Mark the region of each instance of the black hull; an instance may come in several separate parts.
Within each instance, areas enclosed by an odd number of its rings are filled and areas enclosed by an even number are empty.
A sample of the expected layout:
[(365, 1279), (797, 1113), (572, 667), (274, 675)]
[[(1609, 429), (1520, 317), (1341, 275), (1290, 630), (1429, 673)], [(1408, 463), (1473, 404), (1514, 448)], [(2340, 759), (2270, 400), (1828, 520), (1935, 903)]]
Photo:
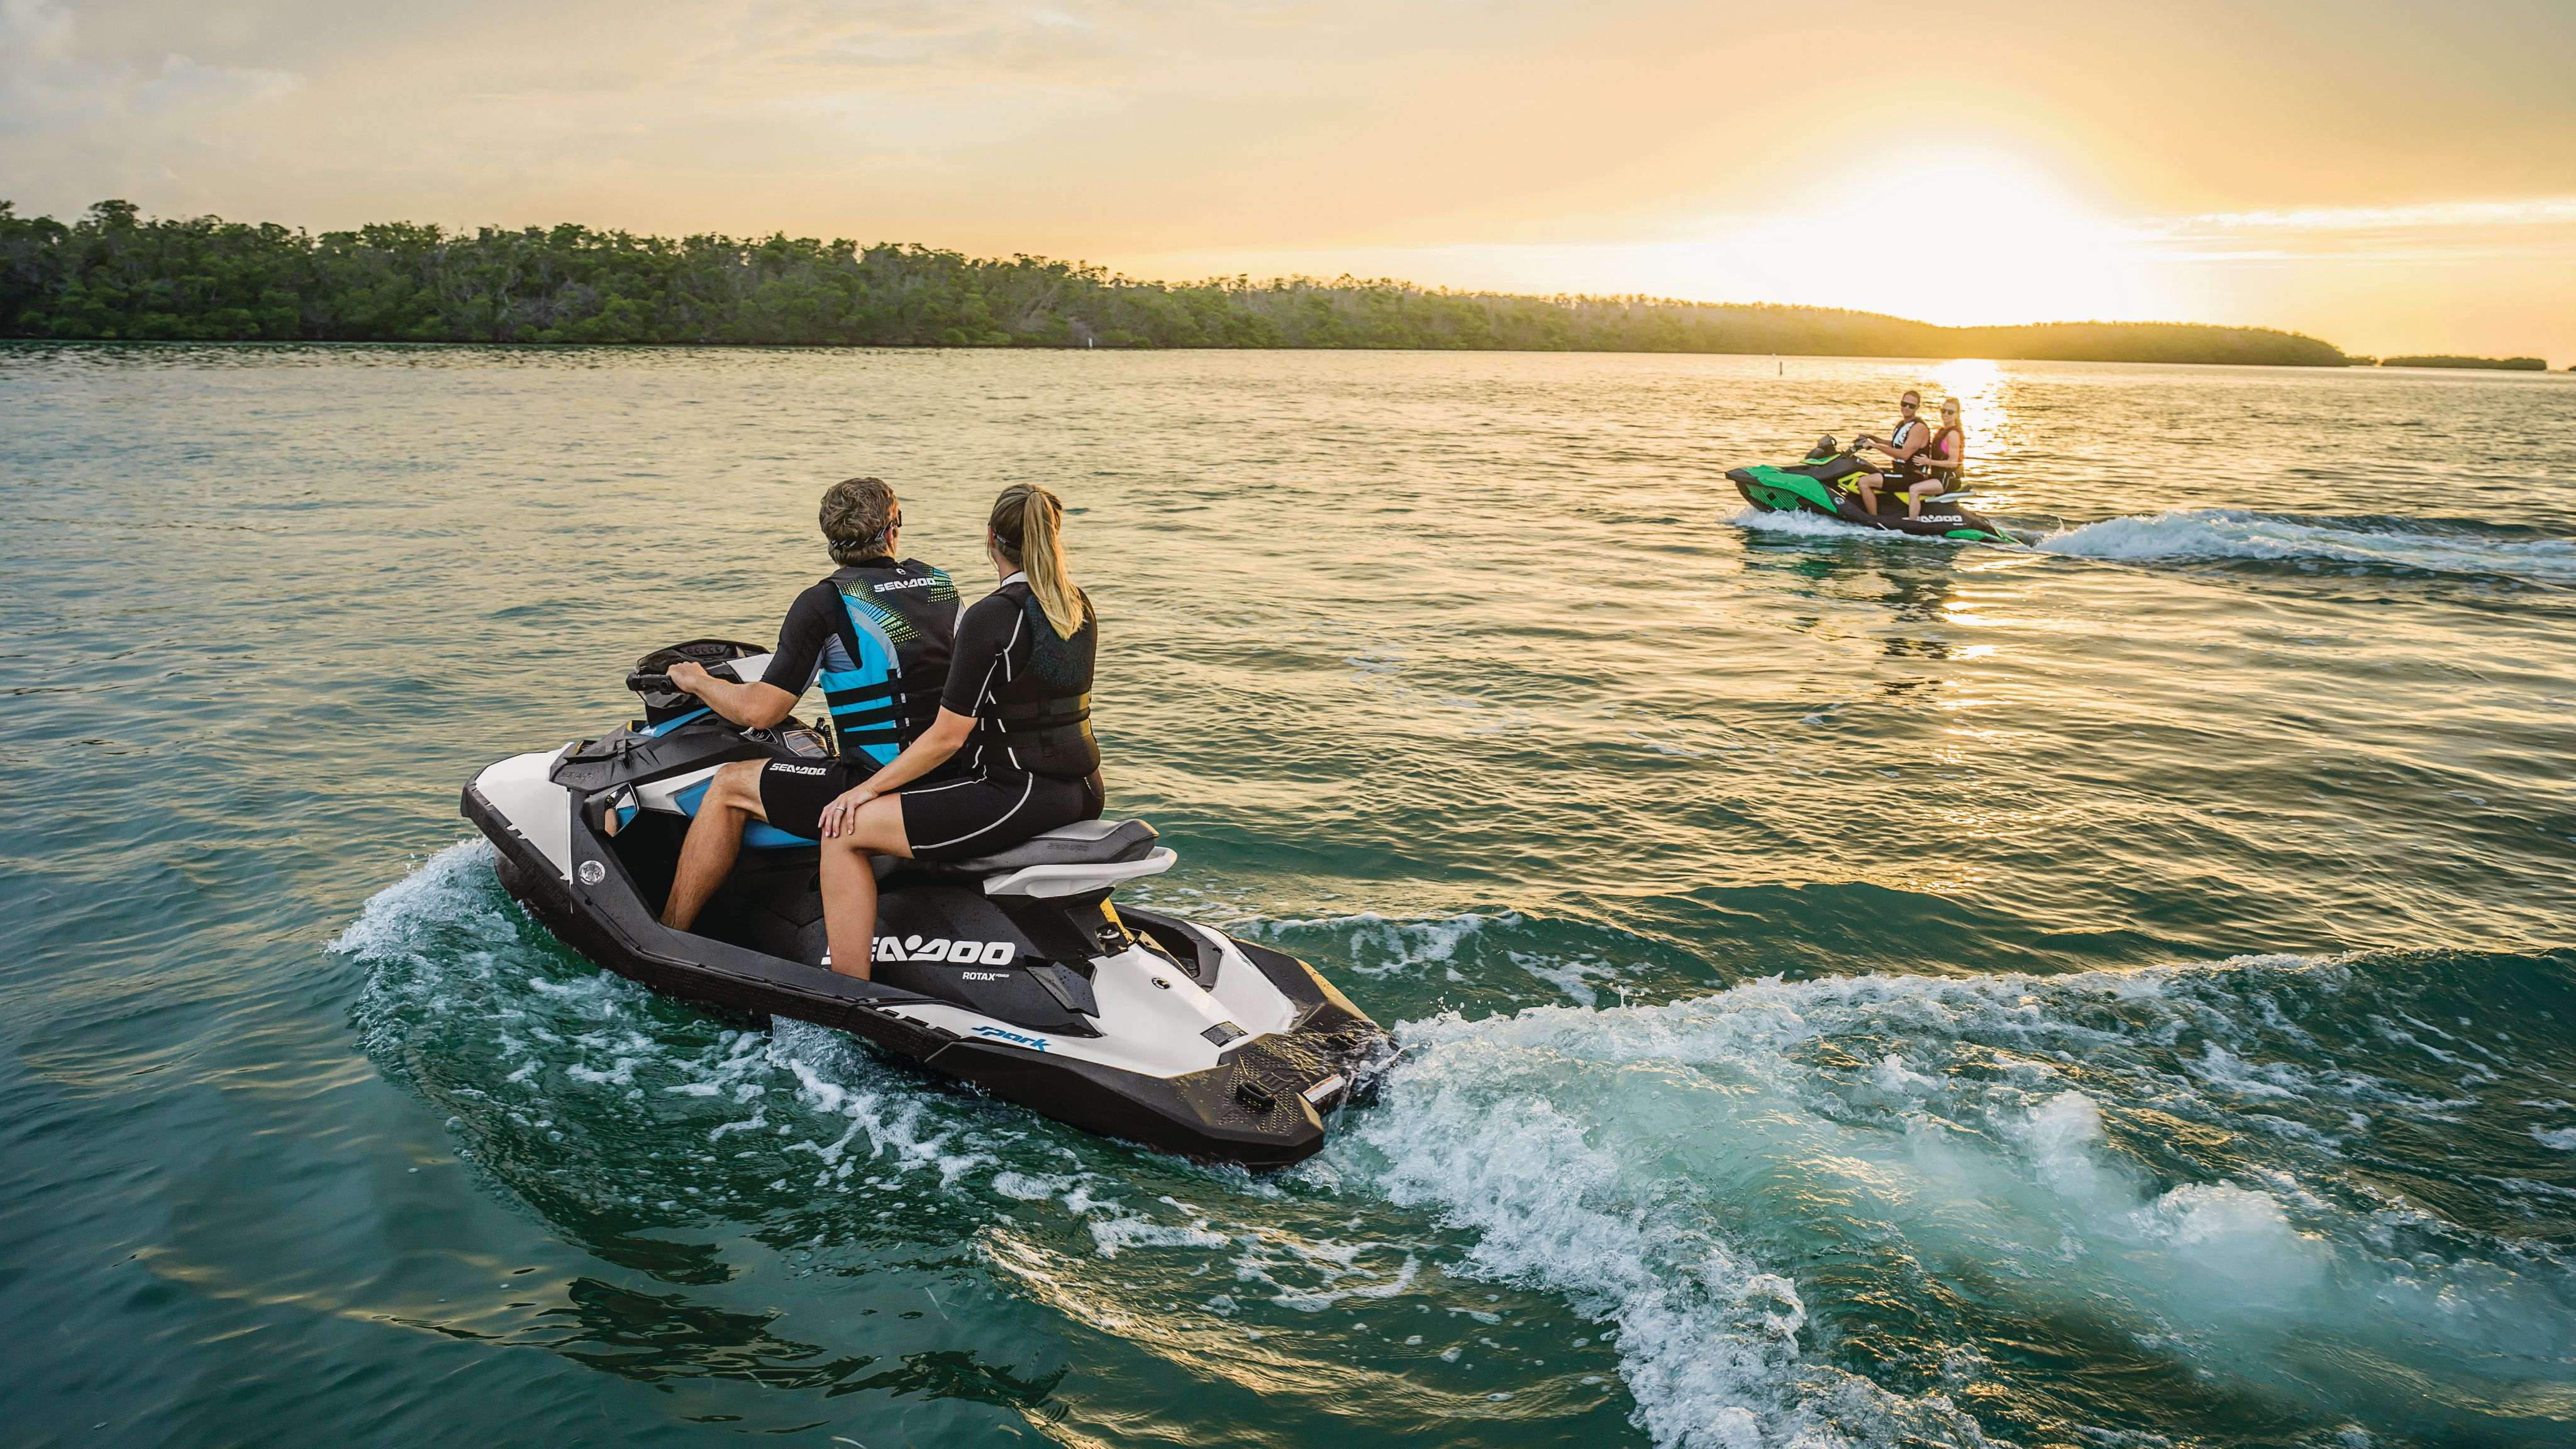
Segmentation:
[(1961, 530), (1972, 530), (2000, 539), (2011, 537), (2000, 525), (1975, 511), (1944, 504), (1927, 504), (1921, 518), (1908, 518), (1899, 503), (1894, 513), (1871, 514), (1863, 510), (1856, 498), (1845, 498), (1833, 516), (1861, 526), (1920, 537), (1948, 538)]
[(1801, 511), (1835, 518), (1855, 525), (1909, 536), (2014, 543), (2020, 542), (2009, 531), (1983, 514), (1951, 504), (1926, 502), (1922, 516), (1910, 519), (1905, 512), (1900, 487), (1882, 491), (1880, 512), (1865, 511), (1857, 495), (1832, 485), (1823, 490), (1834, 506), (1821, 506), (1816, 500), (1770, 485), (1748, 469), (1730, 469), (1727, 476), (1747, 502), (1764, 511)]
[[(891, 1008), (936, 1000), (663, 927), (646, 908), (620, 863), (591, 830), (575, 826), (571, 842), (576, 872), (598, 861), (600, 879), (585, 887), (558, 875), (540, 852), (470, 785), (462, 792), (461, 811), (499, 851), (501, 884), (562, 942), (601, 966), (665, 994), (742, 1015), (790, 1017), (862, 1037), (877, 1047), (1071, 1126), (1195, 1159), (1238, 1163), (1255, 1169), (1285, 1167), (1314, 1154), (1325, 1144), (1325, 1120), (1299, 1091), (1331, 1070), (1352, 1077), (1386, 1051), (1386, 1034), (1303, 961), (1248, 943), (1234, 944), (1301, 1012), (1293, 1030), (1249, 1040), (1215, 1068), (1165, 1079), (954, 1033), (905, 1019)], [(1129, 910), (1124, 914), (1151, 925), (1162, 918)]]

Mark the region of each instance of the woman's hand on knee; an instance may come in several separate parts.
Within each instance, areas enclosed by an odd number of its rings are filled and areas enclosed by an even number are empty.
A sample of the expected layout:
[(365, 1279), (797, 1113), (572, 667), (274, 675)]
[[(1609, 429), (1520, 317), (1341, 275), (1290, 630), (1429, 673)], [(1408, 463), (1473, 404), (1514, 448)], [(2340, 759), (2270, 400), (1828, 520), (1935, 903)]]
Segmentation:
[(834, 839), (852, 834), (860, 809), (878, 796), (863, 785), (851, 789), (829, 803), (819, 814), (820, 833), (824, 839)]

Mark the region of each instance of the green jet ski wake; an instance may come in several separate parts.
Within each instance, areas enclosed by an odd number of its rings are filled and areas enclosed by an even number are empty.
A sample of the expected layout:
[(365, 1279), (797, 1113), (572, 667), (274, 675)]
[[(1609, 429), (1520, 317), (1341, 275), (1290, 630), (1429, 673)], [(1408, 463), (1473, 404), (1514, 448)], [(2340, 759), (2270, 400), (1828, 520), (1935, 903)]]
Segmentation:
[(1817, 513), (1862, 526), (1913, 535), (2020, 546), (2025, 542), (1984, 516), (1956, 504), (1957, 492), (1924, 500), (1920, 517), (1909, 517), (1905, 511), (1901, 483), (1893, 482), (1882, 492), (1876, 512), (1864, 508), (1855, 481), (1879, 469), (1824, 437), (1801, 463), (1784, 467), (1756, 465), (1729, 470), (1726, 476), (1752, 505), (1764, 511)]

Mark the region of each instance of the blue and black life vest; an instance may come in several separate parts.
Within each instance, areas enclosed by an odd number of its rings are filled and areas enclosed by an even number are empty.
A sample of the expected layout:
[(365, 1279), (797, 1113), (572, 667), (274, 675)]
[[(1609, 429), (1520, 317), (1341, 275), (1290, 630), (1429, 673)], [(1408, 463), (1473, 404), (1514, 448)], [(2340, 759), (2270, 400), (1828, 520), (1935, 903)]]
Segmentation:
[(958, 591), (945, 571), (915, 560), (872, 560), (837, 570), (828, 579), (843, 599), (842, 617), (837, 621), (841, 658), (827, 647), (820, 679), (843, 759), (885, 765), (936, 720), (949, 668), (960, 611)]

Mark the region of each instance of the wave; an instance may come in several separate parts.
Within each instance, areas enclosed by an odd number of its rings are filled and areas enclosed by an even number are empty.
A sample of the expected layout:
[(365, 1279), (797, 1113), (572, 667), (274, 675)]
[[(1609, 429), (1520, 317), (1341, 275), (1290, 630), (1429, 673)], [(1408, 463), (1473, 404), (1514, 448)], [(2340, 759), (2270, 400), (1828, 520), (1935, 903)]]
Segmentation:
[(2556, 585), (2576, 585), (2576, 540), (2513, 534), (2475, 527), (2392, 518), (2321, 518), (2206, 508), (2117, 517), (2048, 535), (2035, 546), (2044, 552), (2117, 562), (2228, 560), (2274, 561), (2362, 570), (2514, 579)]
[[(1556, 988), (1555, 1004), (1473, 1019), (1451, 1011), (1398, 1025), (1405, 1051), (1322, 1157), (1280, 1178), (1207, 1171), (1088, 1138), (904, 1073), (841, 1034), (795, 1023), (744, 1031), (601, 972), (555, 943), (500, 894), (484, 844), (453, 846), (371, 900), (333, 949), (367, 968), (356, 1015), (367, 1053), (448, 1111), (459, 1150), (591, 1253), (680, 1284), (725, 1280), (717, 1249), (671, 1242), (673, 1224), (738, 1223), (783, 1250), (848, 1254), (844, 1272), (885, 1273), (888, 1243), (976, 1257), (997, 1284), (1213, 1383), (1383, 1405), (1385, 1415), (1626, 1413), (1659, 1449), (1757, 1449), (2065, 1438), (2072, 1423), (2217, 1437), (2251, 1398), (2325, 1443), (2343, 1429), (2495, 1442), (2564, 1412), (2576, 1334), (2576, 1279), (2550, 1233), (2576, 1198), (2576, 1111), (2554, 1085), (2576, 1072), (2576, 1045), (2544, 1028), (2576, 1017), (2576, 973), (2560, 958), (2269, 958), (2055, 976), (1771, 978), (1648, 1004), (1615, 1001), (1668, 946), (1518, 912), (1256, 921), (1261, 931), (1419, 995), (1500, 974)], [(738, 1370), (736, 1346), (708, 1344), (709, 1372)], [(2068, 1376), (2064, 1367), (2109, 1355), (2124, 1372)]]
[[(2552, 587), (2576, 587), (2576, 540), (2521, 530), (2390, 517), (2316, 517), (2224, 509), (2196, 509), (2116, 517), (2048, 534), (2034, 545), (2040, 551), (2070, 557), (2129, 563), (2242, 561), (2289, 564), (2312, 569), (2503, 579)], [(1729, 523), (1752, 532), (1795, 537), (1849, 539), (1899, 537), (1817, 513), (1746, 508), (1729, 517)], [(1951, 540), (1906, 538), (1902, 541), (1947, 543)]]
[(1888, 540), (1911, 543), (1957, 544), (1954, 540), (1908, 535), (1867, 527), (1817, 513), (1800, 510), (1777, 511), (1748, 507), (1728, 517), (1729, 523), (1752, 532), (1801, 537)]
[[(2483, 1432), (2564, 1412), (2563, 1366), (2576, 1348), (2576, 1274), (2545, 1242), (2462, 1225), (2375, 1189), (2370, 1143), (2379, 1133), (2439, 1132), (2493, 1109), (2504, 1079), (2465, 1030), (2452, 1039), (2392, 1006), (2352, 963), (2280, 957), (2056, 977), (1774, 979), (1658, 1006), (1551, 1006), (1473, 1022), (1452, 1014), (1404, 1025), (1405, 1054), (1334, 1155), (1392, 1199), (1474, 1234), (1471, 1269), (1553, 1291), (1615, 1329), (1639, 1425), (1664, 1447), (1987, 1441), (1961, 1394), (2014, 1376), (1984, 1351), (2062, 1335), (2064, 1352), (2108, 1332), (2123, 1352), (2179, 1364), (2193, 1380), (2278, 1402), (2329, 1430), (2350, 1415)], [(2559, 1188), (2526, 1179), (2532, 1157), (2454, 1143), (2453, 1165), (2526, 1213)], [(1865, 1336), (1918, 1370), (1862, 1376), (1817, 1347)], [(2096, 1406), (2109, 1425), (2156, 1415), (2152, 1401)], [(1879, 1303), (1902, 1298), (1912, 1333), (1889, 1335)], [(2549, 1154), (2567, 1128), (2532, 1128), (2523, 1140)], [(2361, 1051), (2333, 1049), (2361, 1028)]]
[[(1003, 1109), (937, 1092), (915, 1077), (887, 1071), (848, 1036), (803, 1023), (781, 1022), (772, 1030), (743, 1030), (597, 968), (559, 944), (499, 891), (490, 846), (476, 840), (449, 847), (368, 901), (331, 950), (368, 968), (354, 1016), (366, 1052), (450, 1112), (460, 1152), (565, 1223), (637, 1207), (690, 1219), (744, 1209), (796, 1186), (816, 1196), (804, 1209), (820, 1223), (840, 1193), (870, 1186), (936, 1191), (995, 1161), (986, 1136)], [(637, 1178), (638, 1143), (677, 1139), (704, 1144), (692, 1152), (660, 1156), (651, 1196), (618, 1193)], [(592, 1248), (616, 1260), (619, 1245), (592, 1241)]]

